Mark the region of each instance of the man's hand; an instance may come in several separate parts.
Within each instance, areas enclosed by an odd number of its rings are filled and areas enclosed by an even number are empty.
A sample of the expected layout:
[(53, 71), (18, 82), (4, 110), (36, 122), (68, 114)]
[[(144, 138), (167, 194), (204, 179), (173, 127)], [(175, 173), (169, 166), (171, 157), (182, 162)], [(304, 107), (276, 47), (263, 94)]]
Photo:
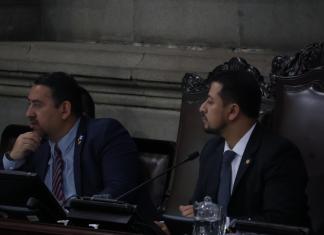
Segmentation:
[(171, 235), (171, 234), (167, 226), (164, 221), (154, 221), (155, 224), (167, 235)]
[(11, 152), (9, 153), (11, 158), (15, 160), (23, 159), (28, 153), (28, 152), (32, 152), (36, 150), (39, 146), (41, 141), (41, 137), (38, 133), (34, 131), (35, 132), (27, 132), (22, 134), (18, 136)]
[(180, 213), (181, 211), (182, 216), (189, 217), (193, 217), (194, 215), (193, 205), (180, 205), (179, 207)]

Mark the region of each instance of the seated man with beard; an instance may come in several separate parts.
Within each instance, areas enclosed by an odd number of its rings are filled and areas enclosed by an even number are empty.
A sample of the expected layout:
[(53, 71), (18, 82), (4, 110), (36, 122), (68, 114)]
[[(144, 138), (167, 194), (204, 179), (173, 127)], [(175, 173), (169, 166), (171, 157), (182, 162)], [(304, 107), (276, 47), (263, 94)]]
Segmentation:
[[(202, 201), (205, 196), (210, 196), (214, 203), (221, 205), (226, 216), (232, 218), (240, 218), (298, 226), (308, 226), (308, 221), (305, 189), (307, 182), (307, 176), (303, 161), (297, 148), (286, 139), (272, 133), (266, 129), (257, 121), (261, 103), (261, 93), (259, 85), (253, 75), (245, 70), (229, 71), (213, 71), (207, 80), (209, 88), (208, 96), (200, 108), (204, 128), (208, 133), (212, 133), (216, 136), (208, 141), (201, 152), (199, 176), (193, 196), (192, 201)], [(181, 205), (180, 210), (184, 216), (193, 216), (193, 205)]]
[[(127, 130), (117, 121), (109, 118), (101, 119), (91, 119), (82, 115), (81, 96), (80, 87), (72, 76), (59, 72), (43, 76), (35, 81), (29, 92), (27, 99), (29, 104), (26, 115), (30, 122), (31, 131), (19, 135), (12, 149), (4, 154), (0, 167), (9, 170), (20, 170), (36, 172), (59, 202), (63, 203), (68, 199), (74, 196), (91, 196), (95, 194), (105, 194), (115, 198), (129, 190), (139, 183), (139, 165), (137, 149)], [(132, 194), (124, 200), (132, 202), (136, 195)]]

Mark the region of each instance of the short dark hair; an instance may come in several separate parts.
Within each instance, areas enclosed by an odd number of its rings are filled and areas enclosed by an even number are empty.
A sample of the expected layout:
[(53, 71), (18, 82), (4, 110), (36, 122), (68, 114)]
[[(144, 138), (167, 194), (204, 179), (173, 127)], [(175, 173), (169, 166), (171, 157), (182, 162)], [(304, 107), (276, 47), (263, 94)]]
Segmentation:
[(95, 104), (93, 99), (89, 92), (84, 88), (80, 86), (81, 97), (82, 109), (82, 115), (87, 116), (91, 118), (95, 118)]
[(234, 102), (238, 104), (242, 112), (247, 116), (254, 119), (258, 119), (261, 103), (261, 92), (260, 87), (257, 81), (253, 75), (247, 71), (243, 70), (233, 71), (228, 70), (218, 71), (219, 72), (210, 73), (206, 83), (209, 87), (213, 82), (217, 82), (221, 84), (222, 88), (220, 92), (220, 95), (224, 103)]
[(211, 76), (217, 73), (224, 71), (245, 71), (251, 74), (258, 82), (260, 84), (264, 82), (264, 78), (263, 77), (258, 69), (247, 62), (244, 58), (238, 57), (232, 57), (229, 61), (225, 62), (222, 64), (217, 66), (210, 72), (208, 76)]
[(42, 76), (35, 81), (34, 80), (34, 85), (41, 85), (49, 87), (51, 89), (52, 95), (54, 102), (57, 107), (65, 101), (69, 101), (71, 104), (71, 112), (77, 116), (77, 117), (81, 115), (82, 111), (80, 89), (78, 84), (74, 78), (70, 75), (63, 72), (54, 72), (52, 73), (46, 74)]

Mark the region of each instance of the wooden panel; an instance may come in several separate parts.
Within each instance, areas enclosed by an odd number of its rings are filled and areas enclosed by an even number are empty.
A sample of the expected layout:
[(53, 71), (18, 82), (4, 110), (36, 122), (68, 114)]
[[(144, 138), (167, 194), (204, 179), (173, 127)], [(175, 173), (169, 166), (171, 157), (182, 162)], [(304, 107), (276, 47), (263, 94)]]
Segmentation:
[(13, 235), (67, 235), (65, 234), (74, 235), (125, 235), (129, 234), (130, 235), (134, 233), (129, 233), (115, 232), (104, 230), (97, 230), (85, 228), (69, 226), (59, 225), (42, 224), (30, 223), (24, 221), (4, 220), (0, 220), (0, 234)]

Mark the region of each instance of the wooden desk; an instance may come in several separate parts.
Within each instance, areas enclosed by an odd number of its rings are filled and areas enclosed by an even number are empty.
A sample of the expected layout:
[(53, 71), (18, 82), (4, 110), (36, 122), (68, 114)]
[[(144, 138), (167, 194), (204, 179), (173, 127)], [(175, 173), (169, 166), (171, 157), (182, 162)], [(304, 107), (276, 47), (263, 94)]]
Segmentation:
[(97, 230), (89, 228), (73, 226), (66, 226), (58, 224), (50, 224), (32, 223), (24, 221), (13, 220), (5, 219), (7, 220), (2, 219), (4, 220), (0, 220), (0, 234), (7, 235), (136, 235), (133, 233), (119, 232), (104, 230)]

